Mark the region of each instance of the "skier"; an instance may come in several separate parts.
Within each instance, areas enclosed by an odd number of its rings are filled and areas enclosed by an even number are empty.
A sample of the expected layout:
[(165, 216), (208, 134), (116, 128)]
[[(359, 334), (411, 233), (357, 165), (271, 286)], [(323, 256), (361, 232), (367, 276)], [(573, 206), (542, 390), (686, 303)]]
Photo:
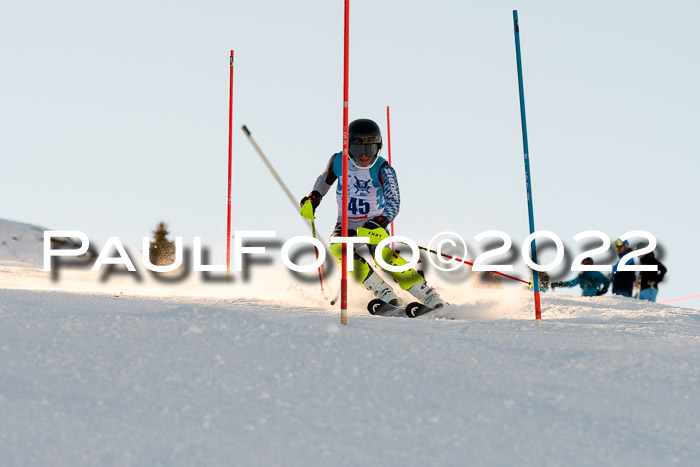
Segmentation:
[[(640, 299), (655, 302), (658, 291), (658, 283), (662, 281), (668, 269), (654, 256), (654, 252), (653, 251), (640, 256), (640, 264), (645, 265), (658, 265), (658, 271), (640, 271), (641, 289), (639, 296)], [(646, 245), (640, 244), (636, 246), (638, 250)]]
[[(619, 295), (627, 297), (631, 297), (635, 281), (635, 271), (618, 271), (619, 261), (613, 268), (612, 291), (613, 295)], [(614, 243), (617, 249), (618, 255), (620, 259), (624, 256), (632, 251), (629, 247), (629, 243), (618, 238)], [(635, 260), (631, 257), (626, 263), (626, 265), (633, 265)]]
[[(550, 284), (553, 291), (557, 287), (573, 287), (577, 285), (581, 286), (582, 296), (588, 296), (586, 297), (604, 295), (608, 290), (610, 279), (598, 271), (584, 271), (575, 278), (567, 282), (554, 282)], [(588, 257), (582, 261), (582, 265), (594, 265), (592, 258)]]
[[(381, 128), (373, 121), (368, 119), (359, 119), (349, 123), (348, 196), (348, 236), (357, 236), (357, 229), (361, 227), (369, 230), (380, 237), (387, 237), (386, 227), (392, 222), (398, 213), (400, 204), (399, 188), (395, 171), (384, 158), (378, 156), (382, 146)], [(332, 185), (337, 180), (336, 196), (338, 208), (337, 222), (331, 237), (341, 235), (342, 203), (342, 160), (343, 152), (338, 152), (331, 157), (325, 170), (317, 179), (311, 192), (301, 200), (302, 212), (307, 211), (310, 203), (312, 215)], [(404, 303), (395, 293), (390, 285), (385, 282), (359, 254), (354, 252), (353, 277), (378, 298), (392, 306), (400, 306)], [(442, 307), (446, 304), (432, 287), (428, 286), (423, 276), (413, 268), (403, 272), (395, 272), (387, 271), (403, 290), (407, 291), (428, 307), (435, 308)], [(408, 263), (390, 248), (386, 248), (381, 253), (385, 262), (393, 266), (401, 266)], [(330, 251), (339, 262), (342, 257), (342, 244), (336, 243), (330, 246)], [(369, 250), (374, 258), (376, 245), (368, 244)]]

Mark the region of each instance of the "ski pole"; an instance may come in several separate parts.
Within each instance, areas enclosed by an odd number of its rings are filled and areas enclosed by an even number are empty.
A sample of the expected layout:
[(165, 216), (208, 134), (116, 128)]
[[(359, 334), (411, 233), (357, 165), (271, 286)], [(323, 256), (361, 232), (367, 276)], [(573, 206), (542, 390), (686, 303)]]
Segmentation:
[[(318, 269), (318, 272), (321, 289), (323, 296), (327, 299), (324, 288), (323, 281), (323, 276), (325, 272), (322, 264)], [(310, 220), (311, 229), (313, 238), (317, 239), (315, 224), (315, 220)], [(318, 249), (315, 248), (315, 256), (317, 261), (319, 256)]]
[[(264, 154), (261, 149), (255, 141), (246, 125), (242, 125), (242, 129), (248, 139), (284, 192), (294, 207), (295, 211), (300, 212), (296, 201), (291, 193), (274, 168)], [(325, 275), (325, 269), (323, 264), (318, 267), (319, 277), (322, 293), (327, 301), (327, 298), (323, 284), (323, 278)], [(307, 225), (311, 229), (313, 237), (317, 238), (316, 230), (313, 221), (310, 221), (302, 216)], [(328, 245), (321, 239), (319, 239), (327, 251), (329, 249)], [(316, 256), (318, 259), (318, 253), (316, 250)]]

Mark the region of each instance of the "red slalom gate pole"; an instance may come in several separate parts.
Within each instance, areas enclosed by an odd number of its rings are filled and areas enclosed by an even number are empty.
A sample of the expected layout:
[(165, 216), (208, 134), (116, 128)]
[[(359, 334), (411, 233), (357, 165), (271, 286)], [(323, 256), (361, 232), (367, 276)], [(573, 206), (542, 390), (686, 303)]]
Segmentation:
[(228, 152), (228, 196), (227, 219), (227, 237), (226, 258), (227, 274), (230, 274), (230, 254), (231, 232), (231, 199), (232, 177), (232, 126), (233, 90), (234, 60), (234, 51), (230, 50), (230, 63), (229, 116), (229, 129)]
[[(438, 253), (437, 251), (428, 249), (428, 248), (418, 245), (419, 249), (427, 252), (442, 256), (449, 259), (452, 259), (458, 262), (473, 266), (473, 263), (444, 253)], [(516, 277), (512, 276), (496, 271), (484, 271), (489, 272), (505, 277), (530, 285), (530, 282), (521, 279)]]
[[(390, 108), (391, 107), (387, 106), (387, 132), (388, 154), (388, 160), (390, 167), (392, 164), (391, 147), (391, 143), (390, 120)], [(394, 222), (392, 221), (390, 229), (391, 236), (394, 236)], [(392, 249), (394, 248), (394, 244), (392, 242)]]
[[(342, 183), (342, 211), (341, 234), (344, 238), (348, 236), (348, 217), (347, 213), (348, 201), (348, 161), (349, 153), (348, 128), (349, 120), (348, 116), (349, 86), (349, 0), (345, 0), (344, 7), (344, 75), (343, 108), (343, 150), (342, 173), (343, 178)], [(341, 280), (341, 325), (347, 325), (347, 243), (342, 243)]]
[[(486, 271), (492, 273), (524, 283), (530, 286), (530, 282), (521, 279), (516, 277), (512, 276), (496, 271)], [(444, 253), (441, 253), (442, 256), (449, 259), (453, 259), (458, 262), (461, 262), (473, 266), (473, 263)], [(431, 250), (425, 250), (433, 253), (437, 253)]]

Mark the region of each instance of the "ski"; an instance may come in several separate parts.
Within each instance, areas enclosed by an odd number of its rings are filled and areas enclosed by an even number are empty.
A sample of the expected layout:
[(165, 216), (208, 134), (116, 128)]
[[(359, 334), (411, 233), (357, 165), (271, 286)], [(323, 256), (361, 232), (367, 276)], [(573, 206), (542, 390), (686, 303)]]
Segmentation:
[(374, 299), (368, 303), (367, 308), (370, 314), (380, 316), (390, 315), (394, 316), (398, 316), (404, 311), (403, 307), (397, 307), (389, 304), (379, 299)]
[(425, 305), (419, 302), (413, 302), (406, 306), (405, 311), (406, 315), (410, 318), (415, 318), (424, 315), (436, 309)]
[[(442, 308), (433, 308), (425, 305), (419, 302), (413, 302), (405, 307), (399, 307), (388, 304), (379, 299), (374, 299), (368, 303), (367, 308), (370, 314), (377, 316), (398, 317), (402, 317), (415, 318)], [(451, 320), (455, 318), (447, 318)]]

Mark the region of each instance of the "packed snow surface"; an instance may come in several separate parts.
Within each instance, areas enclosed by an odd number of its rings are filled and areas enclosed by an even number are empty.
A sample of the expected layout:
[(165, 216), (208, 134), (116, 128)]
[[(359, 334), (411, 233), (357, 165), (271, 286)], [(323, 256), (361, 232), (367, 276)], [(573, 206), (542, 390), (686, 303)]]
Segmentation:
[(242, 298), (240, 283), (157, 282), (125, 276), (101, 280), (98, 272), (63, 270), (56, 281), (36, 267), (7, 258), (0, 263), (0, 453), (3, 465), (536, 465), (700, 465), (700, 315), (695, 311), (612, 296), (589, 298), (543, 294), (543, 328), (534, 325), (531, 293), (520, 288), (488, 289), (446, 286), (444, 295), (459, 306), (417, 319), (369, 316), (362, 306), (370, 298), (354, 287), (348, 326), (340, 326), (337, 307), (330, 307), (313, 285), (301, 285), (289, 277), (261, 273), (246, 290), (253, 298)]
[[(483, 316), (490, 305), (472, 303), (455, 310), (456, 320), (408, 319), (351, 315), (349, 326), (339, 326), (337, 313), (254, 300), (171, 299), (2, 289), (0, 293), (0, 447), (6, 465), (77, 465), (84, 464), (157, 465), (470, 465), (697, 465), (700, 460), (700, 405), (697, 389), (700, 382), (700, 319), (695, 311), (633, 302), (625, 299), (545, 298), (545, 327), (536, 328), (522, 305), (493, 320)], [(519, 291), (516, 295), (525, 305), (529, 295)], [(481, 317), (470, 320), (470, 308)]]

